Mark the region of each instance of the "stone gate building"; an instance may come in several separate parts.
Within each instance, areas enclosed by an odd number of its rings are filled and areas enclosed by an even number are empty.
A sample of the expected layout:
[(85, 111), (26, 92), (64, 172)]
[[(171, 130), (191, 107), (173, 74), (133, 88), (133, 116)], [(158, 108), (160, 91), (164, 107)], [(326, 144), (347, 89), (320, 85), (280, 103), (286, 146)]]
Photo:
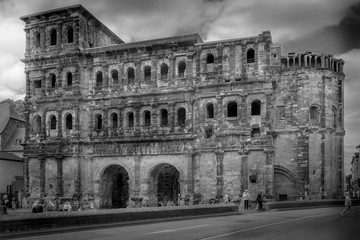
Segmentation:
[(26, 186), (32, 198), (53, 197), (93, 196), (97, 203), (105, 207), (125, 207), (131, 196), (141, 196), (153, 205), (165, 199), (176, 202), (180, 196), (199, 192), (204, 200), (227, 194), (235, 198), (247, 188), (253, 196), (261, 189), (280, 200), (293, 199), (309, 195), (313, 197), (338, 197), (343, 189), (343, 106), (344, 62), (327, 54), (314, 52), (294, 52), (282, 57), (280, 45), (273, 45), (270, 31), (264, 31), (257, 36), (210, 42), (204, 42), (198, 34), (194, 34), (129, 43), (125, 43), (81, 5), (77, 5), (20, 17), (25, 23), (26, 41), (25, 66), (26, 80), (26, 117), (25, 172)]

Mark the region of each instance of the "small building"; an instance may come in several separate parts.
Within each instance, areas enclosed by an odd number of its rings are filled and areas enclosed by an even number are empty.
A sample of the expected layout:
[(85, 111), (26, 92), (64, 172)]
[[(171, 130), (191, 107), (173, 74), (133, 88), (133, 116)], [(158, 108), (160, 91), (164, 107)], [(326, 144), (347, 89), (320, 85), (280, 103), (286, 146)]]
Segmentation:
[(22, 197), (22, 190), (24, 185), (23, 170), (23, 146), (20, 144), (24, 141), (25, 131), (25, 121), (10, 104), (0, 104), (0, 174), (0, 194), (2, 195), (7, 194), (10, 198), (15, 197), (19, 202)]

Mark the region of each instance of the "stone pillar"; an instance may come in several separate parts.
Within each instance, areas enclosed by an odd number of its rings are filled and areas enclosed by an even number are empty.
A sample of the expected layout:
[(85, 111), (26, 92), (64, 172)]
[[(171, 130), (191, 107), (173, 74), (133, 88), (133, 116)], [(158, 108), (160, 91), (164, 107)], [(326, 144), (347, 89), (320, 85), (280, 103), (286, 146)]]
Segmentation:
[(58, 130), (57, 135), (58, 138), (62, 138), (62, 110), (58, 109), (57, 112), (57, 127), (58, 125), (57, 130)]
[(307, 67), (308, 65), (307, 61), (308, 57), (309, 56), (305, 54), (304, 57), (304, 66)]
[[(75, 94), (80, 94), (80, 65), (78, 65), (75, 67), (75, 71), (73, 75), (73, 83), (74, 81), (73, 85), (76, 85), (72, 87), (74, 95)], [(90, 79), (89, 81), (91, 81)]]
[(57, 29), (57, 40), (56, 44), (59, 49), (61, 49), (62, 45), (62, 39), (63, 41), (62, 36), (62, 24), (58, 24)]
[(45, 139), (46, 137), (46, 112), (44, 111), (41, 117), (41, 132), (40, 134), (41, 138)]
[(216, 119), (221, 119), (221, 122), (224, 116), (223, 107), (223, 97), (219, 95), (216, 96), (217, 102), (217, 112), (216, 116), (217, 115)]
[(24, 139), (26, 143), (27, 143), (30, 137), (30, 130), (32, 126), (31, 127), (30, 120), (30, 112), (29, 108), (30, 108), (29, 104), (26, 100), (25, 107), (24, 115), (25, 117), (25, 139)]
[(24, 166), (23, 170), (24, 178), (24, 186), (26, 191), (29, 192), (29, 161), (30, 161), (29, 157), (25, 157), (24, 160)]
[(289, 57), (285, 58), (287, 59), (287, 68), (289, 68)]
[(110, 134), (108, 134), (109, 129), (108, 124), (109, 120), (108, 113), (108, 109), (104, 109), (103, 112), (104, 113), (103, 116), (103, 136), (106, 137)]
[(47, 43), (47, 33), (45, 27), (41, 27), (40, 30), (40, 47), (42, 51), (46, 49)]
[(103, 65), (103, 87), (105, 88), (109, 86), (109, 82), (108, 69), (108, 65)]
[(223, 50), (223, 46), (219, 44), (216, 48), (217, 48), (217, 55), (214, 62), (214, 70), (216, 73), (216, 78), (218, 82), (222, 82), (223, 80), (223, 67), (222, 63), (223, 53), (222, 48)]
[(273, 163), (274, 157), (274, 149), (272, 148), (267, 148), (269, 149), (264, 149), (264, 151), (266, 155), (266, 160), (265, 179), (265, 193), (268, 194), (273, 195), (274, 177), (274, 167)]
[(79, 45), (80, 41), (80, 26), (79, 22), (80, 22), (78, 19), (76, 22), (75, 20), (75, 25), (73, 35), (74, 39), (74, 43), (77, 45)]
[(56, 79), (56, 85), (57, 87), (61, 87), (63, 86), (62, 81), (62, 72), (63, 68), (60, 64), (58, 67), (57, 65), (57, 69), (58, 73)]
[(216, 157), (216, 168), (217, 166), (216, 175), (216, 179), (217, 193), (217, 197), (219, 197), (221, 195), (223, 195), (223, 187), (224, 183), (223, 180), (223, 166), (224, 150), (222, 149), (218, 149), (215, 151)]
[(192, 192), (195, 193), (199, 192), (199, 190), (197, 184), (199, 182), (199, 178), (198, 174), (199, 174), (197, 170), (199, 166), (200, 157), (200, 153), (194, 152), (196, 153), (188, 154), (188, 192)]
[(26, 77), (26, 94), (25, 99), (29, 99), (31, 95), (31, 83), (29, 71), (25, 71)]
[(175, 76), (175, 67), (176, 69), (175, 62), (175, 58), (172, 54), (171, 56), (169, 56), (170, 63), (169, 70), (169, 79), (170, 85), (173, 85)]
[(157, 86), (157, 59), (152, 59), (151, 62), (151, 83), (152, 87), (156, 88)]
[(174, 102), (170, 102), (169, 105), (169, 120), (170, 132), (174, 132), (175, 124), (175, 104)]
[(135, 70), (134, 68), (135, 74), (135, 80), (134, 85), (140, 87), (141, 85), (142, 74), (141, 73), (141, 60), (136, 60), (135, 63)]
[(42, 156), (38, 156), (38, 158), (40, 162), (40, 198), (43, 198), (45, 194), (46, 177), (46, 168), (45, 164), (46, 158), (44, 155), (40, 155)]
[(43, 96), (47, 88), (46, 76), (46, 72), (45, 70), (41, 70), (42, 77), (41, 80), (41, 85), (42, 93), (41, 95)]
[(140, 178), (141, 162), (141, 157), (140, 155), (136, 155), (135, 158), (135, 178), (134, 191), (135, 195), (139, 195), (140, 191)]
[(140, 103), (137, 103), (135, 106), (135, 117), (134, 115), (135, 119), (134, 118), (135, 122), (134, 126), (138, 128), (140, 125)]
[(56, 195), (59, 197), (63, 196), (63, 164), (63, 156), (61, 155), (56, 155), (55, 158), (57, 162), (57, 175), (56, 180), (57, 178), (57, 184)]
[(25, 31), (26, 37), (26, 55), (30, 54), (30, 48), (31, 50), (30, 45), (30, 30), (28, 29), (23, 30)]
[(93, 133), (94, 129), (94, 122), (93, 109), (91, 109), (89, 115), (89, 126), (88, 137), (91, 138), (92, 138)]

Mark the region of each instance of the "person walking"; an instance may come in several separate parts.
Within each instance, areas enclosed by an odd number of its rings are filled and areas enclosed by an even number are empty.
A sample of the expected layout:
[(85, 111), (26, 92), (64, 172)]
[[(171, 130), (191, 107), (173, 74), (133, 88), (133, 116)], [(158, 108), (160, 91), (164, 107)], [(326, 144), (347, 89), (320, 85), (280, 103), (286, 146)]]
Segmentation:
[(349, 213), (350, 214), (348, 215), (353, 216), (352, 212), (351, 211), (351, 207), (352, 201), (350, 196), (348, 192), (346, 192), (345, 195), (345, 208), (342, 212), (341, 215), (344, 216), (348, 211)]
[(249, 209), (249, 205), (250, 195), (248, 190), (245, 190), (242, 196), (242, 198), (244, 202), (244, 209), (247, 210)]
[(17, 199), (13, 198), (11, 203), (11, 207), (14, 212), (16, 208), (16, 200)]
[(263, 191), (260, 191), (257, 196), (256, 201), (257, 201), (258, 209), (259, 211), (263, 211), (264, 210), (263, 207), (263, 202), (264, 200), (263, 195)]
[(7, 210), (9, 203), (9, 199), (8, 201), (7, 195), (4, 195), (2, 200), (1, 202), (2, 214), (7, 214)]

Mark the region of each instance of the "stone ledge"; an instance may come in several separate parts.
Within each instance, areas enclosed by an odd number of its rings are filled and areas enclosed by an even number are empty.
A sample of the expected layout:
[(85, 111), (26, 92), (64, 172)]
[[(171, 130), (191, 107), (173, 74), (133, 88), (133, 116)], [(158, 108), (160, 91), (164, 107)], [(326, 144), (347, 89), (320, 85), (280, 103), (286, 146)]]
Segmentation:
[(11, 216), (1, 216), (0, 221), (0, 233), (10, 233), (41, 230), (70, 227), (100, 224), (119, 223), (141, 221), (152, 219), (166, 219), (170, 218), (194, 216), (238, 212), (238, 204), (225, 204), (223, 205), (201, 205), (178, 207), (158, 207), (150, 208), (128, 209), (114, 209), (98, 210), (78, 212), (50, 212), (36, 213), (19, 216), (9, 217)]
[[(299, 208), (316, 207), (320, 207), (325, 206), (323, 207), (330, 206), (344, 206), (344, 200), (310, 200), (308, 201), (294, 201), (274, 202), (270, 202), (266, 203), (269, 210), (270, 209), (276, 209), (295, 208)], [(353, 205), (360, 205), (360, 199), (353, 199), (352, 202)]]

